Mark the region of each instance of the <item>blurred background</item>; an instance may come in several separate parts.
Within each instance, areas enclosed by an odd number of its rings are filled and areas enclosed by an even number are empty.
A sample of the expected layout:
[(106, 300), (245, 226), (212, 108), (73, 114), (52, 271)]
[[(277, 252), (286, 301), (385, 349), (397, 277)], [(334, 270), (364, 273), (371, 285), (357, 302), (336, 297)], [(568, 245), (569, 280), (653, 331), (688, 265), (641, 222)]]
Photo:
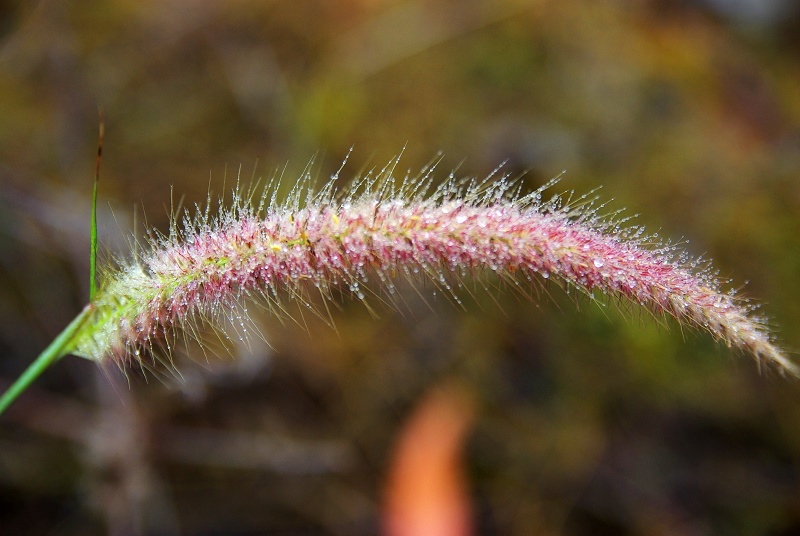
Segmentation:
[[(602, 187), (601, 196), (662, 237), (685, 241), (687, 251), (713, 259), (722, 276), (762, 304), (785, 348), (800, 349), (800, 8), (792, 0), (467, 0), (215, 1), (209, 0), (2, 1), (0, 8), (0, 383), (5, 388), (87, 302), (90, 197), (100, 108), (105, 112), (106, 136), (100, 192), (100, 240), (106, 256), (128, 255), (130, 236), (168, 227), (170, 203), (191, 207), (242, 177), (299, 176), (307, 165), (321, 181), (336, 171), (352, 147), (343, 177), (382, 165), (405, 148), (399, 173), (415, 172), (442, 152), (438, 175), (485, 176), (500, 163), (532, 189), (567, 169), (553, 193)], [(182, 379), (167, 380), (65, 357), (0, 419), (0, 534), (64, 535), (421, 534), (428, 530), (401, 520), (438, 518), (443, 534), (640, 535), (800, 535), (800, 384), (769, 374), (705, 336), (613, 298), (596, 303), (550, 284), (531, 292), (533, 300), (501, 288), (466, 299), (463, 311), (429, 288), (405, 293), (407, 308), (400, 312), (345, 300), (331, 312), (335, 328), (291, 305), (292, 319), (256, 318), (264, 337), (209, 362), (178, 357)]]

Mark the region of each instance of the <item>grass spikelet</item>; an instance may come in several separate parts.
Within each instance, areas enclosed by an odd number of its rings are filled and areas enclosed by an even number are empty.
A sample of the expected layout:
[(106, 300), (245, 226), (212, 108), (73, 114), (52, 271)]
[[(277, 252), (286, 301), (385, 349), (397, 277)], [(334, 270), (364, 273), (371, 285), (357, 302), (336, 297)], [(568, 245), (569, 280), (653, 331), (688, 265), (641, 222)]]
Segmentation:
[(382, 170), (368, 173), (340, 192), (334, 188), (338, 174), (320, 189), (313, 189), (309, 177), (296, 183), (285, 201), (277, 202), (279, 181), (271, 183), (259, 194), (236, 187), (231, 204), (212, 217), (210, 198), (206, 206), (173, 219), (168, 235), (152, 234), (143, 254), (105, 270), (92, 302), (0, 400), (0, 413), (45, 368), (68, 353), (105, 363), (149, 365), (146, 356), (165, 355), (169, 361), (176, 337), (198, 338), (199, 323), (220, 327), (219, 320), (253, 299), (280, 313), (283, 300), (297, 298), (306, 303), (312, 290), (331, 300), (336, 292), (347, 288), (356, 299), (364, 300), (373, 280), (392, 304), (397, 278), (424, 279), (451, 293), (451, 282), (464, 276), (514, 278), (520, 275), (536, 284), (551, 280), (590, 294), (597, 290), (621, 301), (640, 304), (654, 313), (674, 316), (681, 324), (700, 328), (730, 347), (740, 349), (781, 372), (800, 377), (800, 370), (772, 340), (766, 326), (734, 292), (725, 292), (706, 264), (692, 260), (669, 244), (657, 244), (638, 227), (624, 227), (625, 219), (601, 215), (592, 193), (577, 199), (556, 195), (546, 200), (542, 196), (558, 179), (531, 193), (522, 193), (517, 183), (496, 171), (483, 180), (451, 178), (433, 189), (432, 165), (415, 178), (394, 179), (395, 160)]
[(301, 181), (285, 202), (275, 201), (276, 187), (268, 187), (259, 198), (237, 189), (231, 206), (210, 219), (208, 207), (173, 224), (168, 235), (152, 238), (149, 250), (140, 258), (106, 274), (92, 305), (89, 322), (74, 340), (70, 352), (92, 359), (125, 362), (169, 344), (171, 330), (183, 328), (193, 318), (212, 319), (251, 297), (277, 305), (286, 297), (303, 296), (313, 287), (329, 298), (333, 287), (346, 286), (357, 299), (365, 299), (364, 283), (375, 275), (387, 294), (393, 293), (396, 277), (427, 277), (449, 291), (451, 276), (495, 272), (501, 276), (520, 274), (558, 281), (590, 293), (596, 290), (677, 318), (680, 322), (706, 330), (715, 338), (795, 376), (799, 370), (771, 340), (764, 326), (734, 294), (720, 291), (720, 282), (705, 269), (675, 253), (674, 246), (645, 246), (648, 240), (639, 228), (622, 228), (620, 223), (600, 216), (589, 196), (569, 203), (560, 195), (543, 201), (543, 188), (524, 195), (509, 177), (487, 177), (484, 181), (450, 179), (431, 192), (431, 169), (416, 178), (396, 183), (389, 166), (380, 172), (367, 175), (339, 194), (331, 182), (317, 192)]

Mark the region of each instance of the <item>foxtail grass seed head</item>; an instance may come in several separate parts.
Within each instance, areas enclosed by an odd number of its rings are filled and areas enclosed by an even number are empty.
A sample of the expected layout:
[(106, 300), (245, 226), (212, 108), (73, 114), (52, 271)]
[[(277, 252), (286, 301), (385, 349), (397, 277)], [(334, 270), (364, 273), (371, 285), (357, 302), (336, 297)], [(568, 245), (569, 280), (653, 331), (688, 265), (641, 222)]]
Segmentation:
[(798, 376), (798, 369), (773, 342), (762, 321), (753, 315), (753, 308), (733, 293), (721, 290), (721, 284), (700, 261), (693, 261), (669, 244), (654, 245), (639, 227), (622, 227), (626, 219), (601, 215), (591, 196), (571, 201), (563, 195), (543, 200), (544, 188), (523, 195), (515, 181), (492, 176), (482, 181), (451, 179), (433, 190), (431, 169), (414, 179), (396, 182), (390, 167), (362, 178), (344, 192), (335, 192), (333, 180), (317, 192), (301, 181), (283, 203), (276, 200), (277, 185), (268, 186), (260, 197), (237, 188), (232, 204), (212, 218), (207, 207), (172, 223), (170, 233), (152, 238), (144, 253), (117, 268), (107, 270), (91, 304), (86, 325), (73, 339), (69, 352), (98, 361), (113, 360), (121, 364), (170, 348), (176, 331), (194, 334), (196, 319), (213, 322), (252, 296), (279, 310), (283, 299), (297, 297), (305, 300), (312, 290), (331, 300), (334, 291), (348, 287), (355, 299), (365, 300), (375, 280), (390, 301), (398, 278), (427, 279), (447, 293), (460, 277), (506, 277), (520, 284), (543, 284), (546, 279), (590, 293), (598, 291), (675, 317), (679, 322), (706, 330), (715, 338), (785, 372)]

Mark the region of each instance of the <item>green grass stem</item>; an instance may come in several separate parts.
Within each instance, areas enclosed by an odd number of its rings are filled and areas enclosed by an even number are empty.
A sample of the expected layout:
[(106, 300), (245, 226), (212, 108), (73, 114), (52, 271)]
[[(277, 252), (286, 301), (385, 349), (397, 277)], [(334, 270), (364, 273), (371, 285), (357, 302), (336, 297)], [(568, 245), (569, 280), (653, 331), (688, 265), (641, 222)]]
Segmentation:
[(91, 306), (87, 306), (53, 341), (34, 361), (0, 398), (0, 415), (4, 412), (43, 372), (62, 357), (70, 352), (72, 343), (75, 336), (81, 329), (89, 317)]
[(89, 277), (90, 281), (89, 289), (90, 293), (89, 300), (93, 301), (97, 288), (97, 278), (96, 274), (97, 256), (97, 201), (100, 166), (102, 155), (102, 148), (104, 136), (104, 123), (102, 113), (100, 111), (100, 120), (98, 145), (95, 174), (93, 185), (91, 208), (91, 222), (90, 226), (91, 230), (90, 245), (90, 273)]

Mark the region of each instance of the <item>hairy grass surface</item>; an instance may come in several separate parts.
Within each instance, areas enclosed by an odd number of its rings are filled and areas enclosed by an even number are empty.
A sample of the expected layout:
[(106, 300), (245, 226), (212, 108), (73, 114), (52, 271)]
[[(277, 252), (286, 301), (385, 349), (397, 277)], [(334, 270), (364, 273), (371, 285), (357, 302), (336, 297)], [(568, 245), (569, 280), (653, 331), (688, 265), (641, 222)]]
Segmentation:
[(271, 182), (260, 194), (237, 187), (231, 204), (212, 217), (210, 198), (206, 206), (173, 221), (169, 234), (152, 236), (141, 254), (104, 271), (100, 288), (89, 307), (87, 320), (66, 351), (94, 360), (124, 363), (170, 353), (177, 337), (200, 338), (201, 324), (219, 325), (227, 316), (234, 324), (243, 323), (241, 304), (253, 299), (280, 314), (287, 299), (297, 299), (310, 306), (310, 294), (319, 293), (327, 303), (345, 293), (365, 302), (377, 299), (396, 305), (398, 277), (415, 283), (430, 282), (458, 302), (466, 279), (502, 278), (523, 291), (548, 280), (592, 294), (597, 291), (674, 317), (683, 324), (704, 329), (716, 339), (750, 354), (758, 361), (797, 376), (799, 370), (773, 342), (762, 319), (754, 315), (753, 307), (723, 286), (704, 261), (692, 260), (676, 246), (658, 242), (615, 213), (603, 215), (593, 196), (556, 195), (545, 200), (543, 191), (554, 183), (524, 194), (516, 182), (496, 173), (481, 181), (451, 178), (434, 189), (431, 167), (417, 177), (396, 181), (393, 174), (397, 160), (382, 170), (367, 174), (340, 193), (336, 189), (337, 175), (320, 189), (311, 188), (309, 180), (300, 180), (285, 201), (277, 201), (278, 181)]

